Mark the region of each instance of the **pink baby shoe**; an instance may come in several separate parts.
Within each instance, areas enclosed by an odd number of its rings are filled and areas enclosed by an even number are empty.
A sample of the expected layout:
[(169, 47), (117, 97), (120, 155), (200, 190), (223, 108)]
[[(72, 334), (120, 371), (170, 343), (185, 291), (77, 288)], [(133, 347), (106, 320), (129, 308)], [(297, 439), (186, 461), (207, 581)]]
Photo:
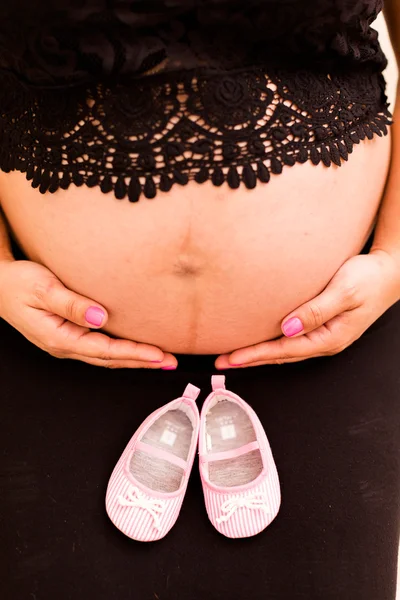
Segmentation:
[(177, 520), (185, 494), (197, 447), (199, 427), (199, 412), (195, 401), (201, 389), (189, 383), (182, 396), (170, 402), (154, 412), (146, 419), (132, 437), (115, 467), (109, 481), (106, 496), (106, 510), (113, 524), (130, 538), (140, 541), (154, 541), (163, 538), (170, 530)]
[(213, 375), (212, 380), (212, 391), (205, 401), (201, 412), (199, 438), (199, 452), (200, 470), (206, 507), (210, 521), (219, 532), (230, 538), (238, 538), (254, 536), (262, 531), (271, 523), (278, 513), (281, 501), (279, 478), (267, 436), (254, 410), (239, 396), (225, 389), (225, 375)]

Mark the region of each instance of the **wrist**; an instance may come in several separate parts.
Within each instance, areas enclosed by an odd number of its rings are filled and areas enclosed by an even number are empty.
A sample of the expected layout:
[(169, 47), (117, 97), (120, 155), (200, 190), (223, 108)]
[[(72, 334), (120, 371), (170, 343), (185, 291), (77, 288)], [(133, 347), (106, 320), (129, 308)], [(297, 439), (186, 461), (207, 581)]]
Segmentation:
[(3, 251), (0, 250), (0, 269), (3, 264), (4, 263), (8, 263), (13, 262), (16, 260), (15, 259), (11, 251), (11, 250), (6, 249)]
[(375, 256), (380, 260), (382, 268), (387, 272), (387, 278), (394, 293), (395, 301), (400, 301), (400, 254), (378, 247), (372, 247), (369, 254)]
[(390, 248), (386, 246), (378, 245), (373, 243), (370, 249), (369, 253), (379, 256), (385, 257), (392, 262), (395, 268), (400, 272), (400, 249), (396, 249)]
[(0, 318), (3, 318), (3, 297), (4, 291), (6, 287), (5, 277), (4, 276), (7, 270), (6, 268), (10, 263), (15, 262), (14, 258), (11, 254), (6, 256), (2, 256), (0, 259)]
[(0, 239), (0, 267), (3, 263), (7, 263), (15, 261), (15, 259), (8, 239), (6, 240)]

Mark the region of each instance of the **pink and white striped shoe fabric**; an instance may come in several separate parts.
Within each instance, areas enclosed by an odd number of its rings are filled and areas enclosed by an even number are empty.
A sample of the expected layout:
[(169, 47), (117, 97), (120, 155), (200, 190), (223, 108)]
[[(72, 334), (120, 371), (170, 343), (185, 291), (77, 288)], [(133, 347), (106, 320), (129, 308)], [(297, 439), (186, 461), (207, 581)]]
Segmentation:
[(239, 396), (225, 389), (225, 375), (213, 375), (212, 380), (212, 391), (205, 401), (201, 412), (199, 438), (199, 452), (200, 470), (206, 507), (210, 521), (219, 532), (228, 537), (235, 538), (251, 537), (261, 532), (273, 521), (279, 511), (281, 500), (280, 485), (277, 470), (266, 434), (254, 410)]
[(197, 447), (199, 428), (199, 412), (195, 401), (200, 391), (197, 387), (189, 383), (184, 390), (183, 396), (174, 400), (152, 413), (142, 424), (131, 439), (115, 467), (109, 481), (106, 496), (106, 509), (109, 517), (116, 527), (130, 538), (140, 541), (154, 541), (163, 538), (170, 530), (177, 520), (185, 494)]

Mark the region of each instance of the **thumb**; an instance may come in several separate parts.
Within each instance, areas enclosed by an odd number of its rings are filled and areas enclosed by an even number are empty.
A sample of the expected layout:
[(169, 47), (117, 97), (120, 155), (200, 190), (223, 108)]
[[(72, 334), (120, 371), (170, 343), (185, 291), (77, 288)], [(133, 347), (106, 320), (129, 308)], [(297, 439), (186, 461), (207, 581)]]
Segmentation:
[(59, 281), (52, 285), (45, 302), (47, 310), (83, 327), (96, 328), (104, 327), (109, 317), (105, 308), (93, 301), (68, 289)]
[(307, 333), (320, 327), (341, 313), (350, 308), (349, 300), (345, 294), (341, 294), (338, 289), (332, 286), (328, 286), (322, 293), (311, 300), (303, 304), (284, 319), (281, 326), (283, 332), (286, 337), (292, 337)]

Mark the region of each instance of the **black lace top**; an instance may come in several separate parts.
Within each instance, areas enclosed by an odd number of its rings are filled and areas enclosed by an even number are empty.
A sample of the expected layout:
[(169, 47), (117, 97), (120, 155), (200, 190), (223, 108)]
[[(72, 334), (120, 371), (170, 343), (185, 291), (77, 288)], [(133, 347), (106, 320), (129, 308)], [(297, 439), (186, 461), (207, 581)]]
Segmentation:
[(199, 183), (209, 180), (216, 186), (255, 188), (258, 181), (266, 183), (286, 166), (307, 162), (340, 165), (360, 140), (386, 134), (391, 121), (382, 73), (387, 63), (371, 24), (383, 6), (381, 0), (12, 0), (0, 6), (0, 170), (21, 170), (42, 193), (84, 184), (135, 202), (141, 197), (154, 198), (158, 190), (169, 191), (174, 184), (184, 185), (192, 179)]

